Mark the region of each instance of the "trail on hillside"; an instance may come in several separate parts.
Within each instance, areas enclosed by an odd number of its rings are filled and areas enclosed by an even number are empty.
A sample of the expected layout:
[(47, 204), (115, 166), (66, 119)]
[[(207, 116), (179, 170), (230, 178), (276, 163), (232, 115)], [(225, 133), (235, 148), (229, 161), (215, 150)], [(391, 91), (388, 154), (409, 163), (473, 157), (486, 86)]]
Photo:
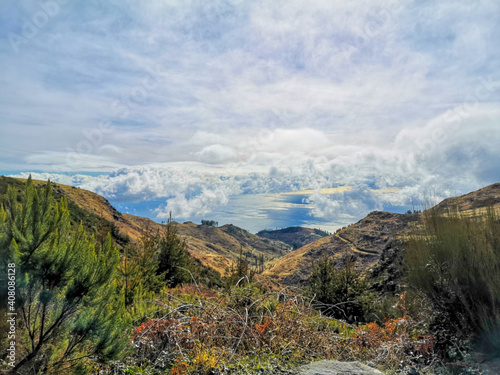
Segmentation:
[(357, 248), (355, 244), (352, 241), (341, 236), (340, 233), (338, 233), (334, 235), (341, 240), (349, 245), (352, 251), (358, 253), (366, 255), (379, 255), (379, 253), (375, 251), (366, 250)]

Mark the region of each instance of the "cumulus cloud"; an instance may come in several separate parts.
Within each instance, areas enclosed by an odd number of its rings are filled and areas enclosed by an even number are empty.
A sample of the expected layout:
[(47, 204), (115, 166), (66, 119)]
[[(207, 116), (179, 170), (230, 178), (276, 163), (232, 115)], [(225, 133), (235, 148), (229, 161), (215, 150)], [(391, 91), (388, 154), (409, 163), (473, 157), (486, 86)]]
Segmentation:
[(168, 200), (166, 207), (162, 208), (158, 208), (155, 212), (157, 213), (157, 218), (167, 218), (171, 212), (174, 217), (189, 218), (204, 215), (212, 212), (215, 207), (224, 206), (229, 202), (228, 190), (223, 187), (219, 187), (211, 191), (210, 189), (203, 188), (200, 194), (188, 199), (185, 195), (177, 195), (171, 199)]
[(225, 162), (230, 161), (235, 158), (236, 154), (235, 150), (233, 148), (225, 146), (218, 144), (214, 144), (205, 147), (200, 151), (196, 153), (199, 160), (205, 163), (212, 164), (220, 164)]
[(358, 185), (340, 193), (327, 195), (317, 191), (306, 200), (313, 205), (311, 212), (312, 216), (334, 220), (343, 217), (357, 218), (361, 217), (374, 210), (382, 210), (384, 206), (384, 199), (380, 199), (374, 191), (365, 185)]
[(354, 188), (340, 195), (312, 194), (309, 199), (312, 214), (323, 219), (345, 214), (354, 217), (385, 206), (406, 206), (414, 199), (438, 194), (438, 198), (463, 193), (500, 180), (499, 155), (500, 52), (497, 46), (500, 30), (496, 17), (500, 3), (447, 1), (420, 3), (388, 1), (335, 2), (319, 0), (308, 1), (258, 1), (168, 2), (157, 0), (139, 3), (113, 0), (97, 8), (94, 2), (74, 2), (61, 6), (60, 13), (15, 52), (7, 35), (22, 34), (22, 22), (40, 10), (38, 3), (8, 0), (0, 19), (0, 65), (2, 69), (0, 167), (5, 173), (44, 171), (36, 176), (83, 187), (125, 203), (163, 198), (165, 203), (157, 214), (174, 211), (182, 215), (197, 215), (231, 203), (231, 198), (241, 194), (254, 195), (347, 186)]

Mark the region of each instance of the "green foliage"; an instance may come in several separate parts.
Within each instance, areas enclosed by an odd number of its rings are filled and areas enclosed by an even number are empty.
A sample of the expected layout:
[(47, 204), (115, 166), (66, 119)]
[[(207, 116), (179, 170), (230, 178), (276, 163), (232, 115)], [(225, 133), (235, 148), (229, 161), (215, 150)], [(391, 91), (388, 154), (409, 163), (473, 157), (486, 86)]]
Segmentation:
[(63, 368), (77, 358), (93, 358), (103, 362), (117, 357), (127, 342), (127, 327), (124, 319), (123, 296), (116, 293), (114, 278), (119, 259), (118, 252), (112, 245), (111, 236), (107, 238), (101, 249), (96, 251), (93, 238), (89, 238), (82, 225), (72, 229), (67, 201), (64, 196), (58, 204), (53, 195), (50, 181), (39, 191), (35, 189), (30, 177), (27, 182), (24, 193), (18, 202), (18, 191), (10, 187), (0, 209), (0, 245), (1, 257), (4, 261), (17, 263), (17, 309), (19, 320), (18, 330), (24, 349), (19, 351), (15, 374), (27, 371), (44, 373)]
[[(500, 317), (500, 223), (498, 215), (491, 209), (486, 215), (467, 217), (457, 214), (443, 215), (434, 210), (425, 215), (422, 229), (416, 232), (407, 240), (405, 256), (408, 282), (410, 287), (423, 293), (431, 303), (435, 312), (434, 326), (439, 335), (439, 342), (444, 347), (449, 345), (450, 341), (466, 338), (470, 335), (480, 335), (487, 338), (487, 332), (496, 331)], [(490, 340), (489, 344), (490, 350), (500, 352), (500, 343)]]
[(174, 287), (179, 284), (194, 280), (210, 287), (223, 285), (220, 276), (216, 271), (202, 265), (198, 260), (191, 257), (187, 251), (185, 243), (179, 236), (173, 223), (170, 218), (164, 232), (153, 232), (147, 228), (139, 242), (125, 246), (118, 270), (119, 272), (118, 285), (125, 289), (125, 298), (127, 306), (138, 299), (138, 290), (148, 295), (151, 291), (156, 293), (166, 286)]
[(228, 287), (237, 286), (243, 286), (248, 284), (252, 282), (255, 275), (256, 271), (252, 269), (249, 265), (248, 256), (243, 254), (243, 249), (241, 246), (238, 259), (235, 265), (232, 265), (231, 270), (230, 276), (226, 280), (226, 284)]
[(309, 279), (309, 292), (313, 295), (318, 302), (317, 307), (326, 314), (341, 319), (345, 319), (351, 322), (363, 320), (365, 307), (370, 301), (366, 301), (364, 294), (367, 288), (367, 283), (359, 272), (355, 270), (353, 261), (351, 257), (347, 257), (342, 267), (337, 268), (334, 260), (325, 255), (313, 264), (313, 270)]
[(218, 227), (218, 222), (213, 220), (202, 220), (201, 223), (203, 225), (209, 226)]
[(132, 304), (136, 291), (139, 287), (148, 292), (152, 291), (157, 293), (165, 284), (162, 275), (158, 275), (157, 271), (159, 267), (159, 249), (157, 243), (158, 235), (154, 235), (150, 231), (146, 231), (142, 236), (138, 244), (130, 244), (125, 247), (118, 269), (119, 276), (118, 279), (118, 285), (124, 288), (126, 305)]
[(190, 276), (187, 268), (190, 257), (187, 251), (185, 241), (180, 238), (170, 213), (170, 216), (168, 222), (163, 233), (158, 233), (155, 240), (159, 249), (159, 262), (157, 272), (157, 274), (162, 275), (169, 286), (174, 286), (190, 280)]

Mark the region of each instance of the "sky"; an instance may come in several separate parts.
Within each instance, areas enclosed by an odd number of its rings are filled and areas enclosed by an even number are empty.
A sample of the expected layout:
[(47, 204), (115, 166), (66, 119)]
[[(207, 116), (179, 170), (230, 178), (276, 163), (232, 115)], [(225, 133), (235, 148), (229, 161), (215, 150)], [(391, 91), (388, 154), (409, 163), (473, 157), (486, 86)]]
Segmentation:
[(401, 212), (500, 181), (500, 2), (488, 0), (447, 1), (223, 0), (156, 0), (140, 1), (118, 0), (3, 0), (0, 6), (0, 174), (45, 179), (89, 189), (108, 198), (119, 210), (164, 221), (170, 211), (178, 221), (209, 219), (235, 224), (254, 232), (260, 229), (302, 225), (332, 230), (356, 221), (375, 209)]

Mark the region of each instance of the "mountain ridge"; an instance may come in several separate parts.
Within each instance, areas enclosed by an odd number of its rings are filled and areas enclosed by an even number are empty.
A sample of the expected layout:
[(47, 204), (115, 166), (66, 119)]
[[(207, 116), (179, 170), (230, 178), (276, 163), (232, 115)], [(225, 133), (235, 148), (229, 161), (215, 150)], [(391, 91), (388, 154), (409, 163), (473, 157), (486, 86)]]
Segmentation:
[(459, 212), (464, 215), (483, 214), (489, 207), (500, 211), (500, 183), (496, 183), (469, 193), (455, 197), (449, 197), (428, 210), (421, 212), (409, 212), (405, 214), (401, 214), (382, 211), (373, 211), (364, 218), (338, 231), (332, 235), (308, 244), (287, 254), (283, 257), (268, 263), (263, 275), (276, 283), (289, 285), (300, 284), (306, 281), (310, 274), (313, 262), (323, 255), (331, 256), (340, 266), (348, 256), (354, 257), (357, 269), (367, 270), (376, 265), (386, 250), (394, 245), (394, 241), (404, 237), (413, 227), (419, 223), (423, 215), (432, 210), (437, 210), (443, 212)]
[[(186, 242), (187, 248), (192, 257), (224, 276), (228, 275), (241, 254), (246, 257), (252, 267), (256, 267), (260, 261), (265, 261), (265, 270), (259, 277), (269, 279), (278, 284), (299, 284), (306, 281), (312, 269), (312, 263), (321, 256), (326, 254), (334, 258), (340, 264), (349, 256), (354, 258), (359, 269), (366, 270), (377, 264), (386, 248), (392, 241), (405, 235), (412, 226), (417, 224), (421, 218), (427, 211), (402, 214), (380, 211), (373, 211), (364, 218), (342, 229), (331, 235), (313, 239), (322, 235), (313, 229), (298, 227), (290, 227), (275, 231), (262, 231), (255, 235), (241, 228), (228, 224), (219, 227), (197, 224), (191, 222), (175, 223), (178, 233)], [(161, 231), (165, 226), (147, 218), (118, 212), (106, 198), (84, 189), (56, 183), (51, 183), (56, 197), (66, 196), (70, 205), (74, 221), (82, 220), (85, 226), (91, 229), (103, 226), (111, 232), (118, 247), (122, 247), (129, 241), (137, 242), (143, 234), (149, 231)], [(432, 208), (445, 212), (457, 211), (470, 215), (484, 211), (489, 207), (500, 210), (500, 183), (496, 183), (478, 190), (456, 197), (447, 198)], [(0, 176), (0, 194), (5, 194), (7, 185), (13, 186), (21, 192), (26, 180)], [(304, 246), (292, 251), (293, 242), (298, 240), (306, 242)], [(34, 181), (36, 186), (45, 185), (46, 181)], [(271, 237), (275, 236), (286, 241), (278, 241)]]
[[(249, 260), (252, 266), (256, 264), (259, 257), (266, 261), (282, 255), (289, 251), (290, 247), (282, 242), (264, 239), (232, 224), (215, 227), (188, 222), (184, 224), (175, 222), (175, 226), (180, 236), (185, 240), (187, 249), (192, 257), (199, 260), (203, 265), (208, 266), (224, 276), (229, 274), (234, 263), (236, 263), (241, 251)], [(129, 241), (138, 242), (144, 233), (164, 230), (164, 225), (157, 223), (151, 219), (118, 212), (106, 198), (90, 191), (80, 188), (57, 183), (51, 183), (56, 199), (60, 199), (63, 195), (67, 197), (73, 215), (72, 219), (75, 224), (81, 219), (86, 228), (91, 231), (101, 227), (111, 232), (116, 245), (120, 248), (126, 245)], [(8, 186), (13, 186), (20, 192), (27, 180), (0, 176), (0, 194), (5, 194)], [(34, 186), (39, 187), (45, 185), (46, 181), (33, 180)]]

